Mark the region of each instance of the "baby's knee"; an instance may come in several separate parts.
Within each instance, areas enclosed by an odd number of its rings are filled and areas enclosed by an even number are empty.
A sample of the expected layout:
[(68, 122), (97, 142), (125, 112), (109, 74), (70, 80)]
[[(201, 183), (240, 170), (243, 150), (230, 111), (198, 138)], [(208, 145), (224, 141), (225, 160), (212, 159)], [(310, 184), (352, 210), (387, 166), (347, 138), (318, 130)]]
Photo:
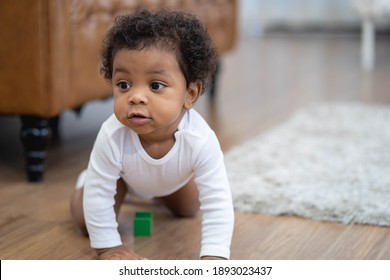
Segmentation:
[(199, 205), (192, 205), (194, 206), (186, 207), (177, 207), (173, 209), (171, 209), (172, 213), (177, 217), (182, 218), (192, 218), (196, 216), (199, 210)]
[(80, 233), (84, 235), (88, 235), (88, 233), (84, 217), (82, 201), (83, 199), (83, 190), (82, 188), (80, 189), (75, 189), (71, 197), (70, 204), (70, 208), (73, 221), (77, 229)]

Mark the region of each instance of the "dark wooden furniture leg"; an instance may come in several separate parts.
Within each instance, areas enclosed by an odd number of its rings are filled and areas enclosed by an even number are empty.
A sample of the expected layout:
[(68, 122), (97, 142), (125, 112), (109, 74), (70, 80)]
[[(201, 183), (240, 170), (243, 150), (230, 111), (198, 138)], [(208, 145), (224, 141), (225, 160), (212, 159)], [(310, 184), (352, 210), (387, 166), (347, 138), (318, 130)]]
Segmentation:
[(60, 116), (56, 116), (48, 119), (48, 123), (50, 130), (50, 142), (57, 142), (60, 140), (59, 127), (60, 120)]
[(26, 162), (26, 169), (29, 182), (40, 182), (43, 180), (43, 176), (45, 169), (44, 162), (47, 156), (47, 149), (51, 133), (49, 125), (49, 119), (33, 116), (21, 116), (22, 128), (21, 127), (20, 137), (24, 150), (24, 154)]
[(213, 76), (212, 77), (211, 81), (210, 90), (209, 94), (210, 100), (212, 103), (215, 101), (216, 91), (217, 93), (217, 88), (218, 76), (220, 71), (221, 65), (221, 63), (220, 59), (217, 63), (216, 70)]

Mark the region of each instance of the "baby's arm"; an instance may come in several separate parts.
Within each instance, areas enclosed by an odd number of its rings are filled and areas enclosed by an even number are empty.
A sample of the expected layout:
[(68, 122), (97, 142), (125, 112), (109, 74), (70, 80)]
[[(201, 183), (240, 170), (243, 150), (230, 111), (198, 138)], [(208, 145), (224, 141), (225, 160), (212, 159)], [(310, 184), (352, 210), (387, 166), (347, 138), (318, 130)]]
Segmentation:
[(85, 219), (91, 243), (91, 247), (95, 249), (99, 259), (124, 259), (129, 260), (144, 259), (129, 248), (123, 245), (118, 229), (116, 213), (115, 209), (118, 187), (117, 183), (122, 169), (121, 159), (123, 154), (121, 142), (122, 136), (111, 132), (113, 125), (115, 131), (115, 120), (112, 116), (107, 122), (105, 122), (100, 130), (91, 154), (84, 189), (83, 203)]
[(230, 246), (232, 237), (234, 222), (234, 212), (230, 188), (223, 160), (223, 155), (218, 142), (215, 136), (211, 135), (198, 156), (198, 161), (195, 170), (195, 181), (199, 190), (199, 197), (201, 204), (200, 208), (203, 213), (202, 224), (202, 232), (201, 259), (228, 259), (230, 255)]
[(124, 245), (121, 245), (116, 247), (110, 248), (100, 249), (96, 249), (96, 251), (100, 260), (144, 260), (147, 258), (144, 258), (133, 251), (129, 248)]

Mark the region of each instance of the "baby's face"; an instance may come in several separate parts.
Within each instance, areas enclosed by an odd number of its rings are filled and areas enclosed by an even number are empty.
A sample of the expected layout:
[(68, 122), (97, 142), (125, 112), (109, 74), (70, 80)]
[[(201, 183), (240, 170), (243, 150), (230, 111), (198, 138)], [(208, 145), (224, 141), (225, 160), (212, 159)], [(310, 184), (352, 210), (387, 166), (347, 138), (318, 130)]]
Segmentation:
[(182, 72), (174, 52), (167, 51), (152, 47), (147, 49), (139, 50), (119, 50), (115, 55), (113, 61), (113, 74), (112, 83), (114, 94), (114, 111), (116, 116), (121, 123), (136, 132), (144, 140), (152, 140), (156, 141), (168, 137), (172, 137), (177, 128), (186, 109), (190, 109), (197, 98), (193, 101), (194, 93), (193, 87), (187, 87), (185, 78)]

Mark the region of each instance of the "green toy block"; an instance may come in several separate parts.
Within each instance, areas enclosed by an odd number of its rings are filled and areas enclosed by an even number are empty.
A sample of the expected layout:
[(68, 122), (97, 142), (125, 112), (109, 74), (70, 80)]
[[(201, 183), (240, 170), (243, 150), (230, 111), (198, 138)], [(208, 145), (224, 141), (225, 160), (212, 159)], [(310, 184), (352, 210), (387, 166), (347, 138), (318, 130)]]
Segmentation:
[(153, 229), (153, 213), (150, 211), (137, 211), (135, 214), (133, 225), (134, 236), (151, 236)]

